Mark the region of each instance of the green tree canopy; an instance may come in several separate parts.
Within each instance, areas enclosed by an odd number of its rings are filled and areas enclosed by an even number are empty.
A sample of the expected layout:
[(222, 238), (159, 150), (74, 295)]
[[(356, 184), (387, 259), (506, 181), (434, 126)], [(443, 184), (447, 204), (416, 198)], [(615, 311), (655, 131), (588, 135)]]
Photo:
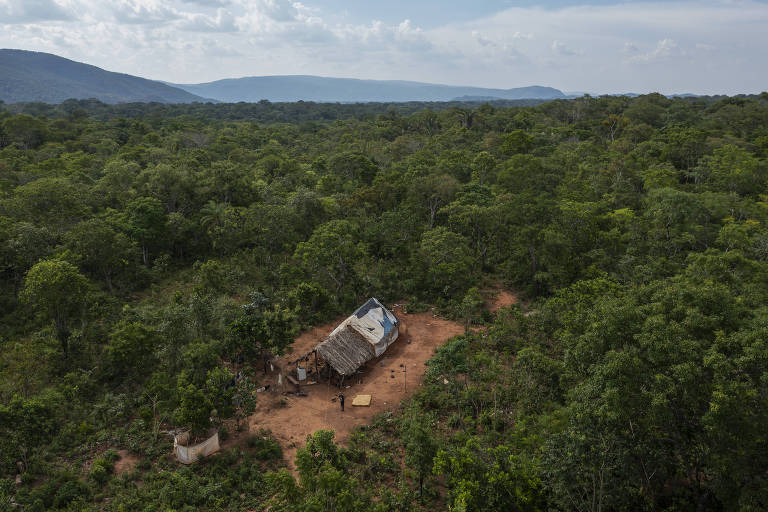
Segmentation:
[(73, 322), (82, 315), (90, 289), (88, 281), (72, 264), (62, 260), (45, 260), (36, 264), (27, 272), (20, 295), (21, 300), (41, 313), (53, 322), (57, 338), (65, 355), (68, 351), (69, 338)]

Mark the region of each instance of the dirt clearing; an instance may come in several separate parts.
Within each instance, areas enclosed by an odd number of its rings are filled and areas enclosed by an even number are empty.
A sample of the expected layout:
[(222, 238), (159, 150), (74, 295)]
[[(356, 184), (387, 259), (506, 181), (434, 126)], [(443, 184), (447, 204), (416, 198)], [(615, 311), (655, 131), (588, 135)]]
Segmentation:
[[(363, 368), (363, 373), (347, 380), (342, 390), (326, 381), (302, 385), (300, 390), (308, 396), (284, 395), (278, 388), (278, 373), (276, 368), (265, 377), (258, 371), (262, 385), (270, 385), (268, 390), (257, 395), (257, 410), (248, 420), (248, 431), (252, 433), (268, 428), (284, 450), (284, 457), (290, 469), (294, 469), (293, 462), (297, 447), (304, 445), (307, 436), (321, 429), (335, 430), (337, 442), (345, 443), (354, 427), (370, 423), (375, 415), (394, 410), (419, 387), (426, 370), (426, 363), (447, 340), (464, 332), (462, 324), (433, 316), (432, 312), (406, 314), (398, 305), (391, 309), (401, 322), (399, 337), (380, 358), (368, 362)], [(292, 345), (292, 352), (278, 361), (282, 365), (295, 360), (310, 351), (328, 335), (346, 316), (322, 326), (316, 327), (300, 335)], [(501, 289), (492, 289), (487, 308), (494, 311), (518, 302), (518, 298), (511, 292)], [(366, 407), (352, 407), (352, 401), (358, 395), (371, 395), (371, 404)], [(341, 392), (345, 397), (345, 412), (341, 411), (338, 400), (332, 400)], [(239, 443), (243, 437), (236, 435), (222, 447)], [(284, 381), (283, 391), (295, 391), (294, 385)]]
[(139, 461), (138, 457), (132, 454), (128, 450), (122, 449), (117, 451), (117, 452), (120, 457), (115, 463), (114, 468), (115, 475), (119, 475), (133, 470)]
[(508, 291), (501, 289), (492, 290), (493, 295), (491, 299), (487, 302), (487, 306), (490, 311), (493, 312), (516, 303), (519, 301), (518, 297)]
[[(431, 312), (411, 314), (404, 313), (400, 307), (391, 309), (401, 321), (400, 336), (380, 358), (368, 362), (362, 375), (349, 379), (342, 390), (323, 381), (313, 385), (303, 385), (300, 390), (308, 396), (285, 396), (277, 392), (277, 373), (268, 376), (264, 382), (270, 384), (270, 391), (258, 394), (257, 412), (249, 418), (249, 431), (254, 432), (261, 428), (269, 429), (283, 448), (286, 461), (292, 469), (296, 448), (303, 445), (308, 435), (320, 429), (334, 429), (338, 442), (345, 443), (353, 427), (370, 423), (374, 415), (393, 410), (419, 386), (426, 369), (425, 362), (433, 356), (436, 348), (444, 344), (446, 340), (463, 333), (463, 327), (458, 323), (434, 317)], [(292, 360), (309, 351), (338, 325), (337, 321), (313, 329), (301, 335), (293, 345), (293, 352), (282, 360)], [(371, 405), (367, 407), (353, 407), (351, 403), (357, 394), (368, 394), (372, 396)], [(331, 400), (341, 392), (345, 395), (345, 411), (341, 412), (339, 402)], [(286, 383), (283, 389), (292, 390), (294, 386)]]

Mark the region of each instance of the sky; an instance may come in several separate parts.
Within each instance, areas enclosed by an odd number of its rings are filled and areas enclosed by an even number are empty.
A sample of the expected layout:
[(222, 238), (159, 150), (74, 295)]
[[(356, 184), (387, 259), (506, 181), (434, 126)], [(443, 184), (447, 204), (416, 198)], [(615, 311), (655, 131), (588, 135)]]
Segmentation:
[(509, 0), (0, 0), (0, 47), (49, 52), (114, 71), (178, 83), (200, 83), (229, 77), (302, 74), (370, 79), (394, 79), (501, 88), (544, 85), (570, 92), (609, 93), (644, 92), (716, 94), (754, 93), (768, 90), (768, 0), (675, 0), (666, 2), (593, 0), (588, 2)]

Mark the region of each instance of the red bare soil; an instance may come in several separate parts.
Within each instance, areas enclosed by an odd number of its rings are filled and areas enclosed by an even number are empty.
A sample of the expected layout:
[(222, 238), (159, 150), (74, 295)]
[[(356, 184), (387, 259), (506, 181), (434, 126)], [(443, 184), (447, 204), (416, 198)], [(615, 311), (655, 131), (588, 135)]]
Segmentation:
[(117, 451), (117, 452), (120, 457), (115, 463), (114, 467), (114, 471), (116, 475), (132, 471), (135, 467), (139, 460), (138, 457), (129, 453), (128, 450), (122, 449)]
[[(283, 448), (286, 460), (292, 468), (296, 448), (304, 444), (307, 436), (320, 429), (334, 429), (338, 441), (344, 443), (355, 426), (368, 424), (376, 414), (393, 410), (419, 386), (426, 369), (425, 363), (445, 341), (464, 332), (460, 324), (434, 317), (432, 313), (407, 314), (397, 307), (392, 310), (401, 321), (400, 336), (380, 358), (368, 362), (363, 373), (347, 381), (342, 390), (324, 381), (311, 385), (302, 385), (301, 390), (309, 395), (305, 397), (283, 395), (278, 388), (276, 370), (264, 382), (270, 384), (270, 391), (258, 394), (258, 405), (256, 413), (249, 418), (249, 430), (253, 432), (261, 428), (269, 429)], [(282, 362), (294, 360), (306, 353), (326, 337), (341, 320), (312, 329), (298, 337), (293, 346), (293, 352), (282, 358)], [(359, 394), (371, 394), (372, 398), (370, 407), (352, 407), (352, 399)], [(345, 411), (341, 413), (339, 403), (331, 400), (341, 391), (345, 396)], [(292, 384), (284, 382), (283, 391), (295, 390)], [(283, 397), (285, 405), (280, 404)], [(310, 357), (310, 366), (314, 363)]]
[[(285, 391), (295, 391), (295, 385), (285, 381), (279, 390), (277, 368), (261, 379), (262, 383), (271, 385), (269, 390), (258, 394), (257, 410), (248, 420), (248, 433), (262, 428), (270, 430), (283, 449), (285, 459), (292, 470), (296, 449), (305, 443), (307, 436), (321, 429), (335, 430), (337, 442), (345, 443), (354, 427), (370, 423), (375, 415), (394, 410), (417, 389), (426, 370), (426, 363), (447, 340), (464, 332), (463, 326), (459, 323), (435, 317), (432, 312), (407, 314), (396, 305), (392, 310), (401, 321), (400, 336), (380, 358), (370, 361), (364, 366), (362, 374), (347, 380), (342, 390), (326, 381), (302, 385), (300, 390), (308, 396), (284, 395)], [(292, 345), (292, 351), (278, 361), (282, 367), (308, 353), (329, 334), (345, 317), (341, 317), (331, 323), (310, 329), (299, 336)], [(495, 289), (488, 303), (489, 310), (494, 311), (518, 302), (518, 298), (507, 290)], [(370, 407), (352, 407), (352, 401), (357, 394), (370, 394), (372, 399)], [(226, 448), (242, 441), (244, 436), (236, 434), (221, 447)], [(339, 402), (331, 400), (341, 392), (345, 395), (345, 411), (341, 412)], [(312, 367), (314, 360), (310, 355), (307, 366)]]
[(519, 298), (507, 291), (502, 289), (497, 290), (493, 290), (494, 294), (493, 299), (488, 302), (488, 308), (492, 313), (502, 308), (507, 307), (518, 302)]

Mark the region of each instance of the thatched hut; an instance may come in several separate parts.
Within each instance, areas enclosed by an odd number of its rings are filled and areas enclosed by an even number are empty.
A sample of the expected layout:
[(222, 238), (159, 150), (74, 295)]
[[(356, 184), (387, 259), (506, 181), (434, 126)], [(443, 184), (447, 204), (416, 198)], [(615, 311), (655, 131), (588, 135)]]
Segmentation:
[(314, 350), (317, 355), (322, 358), (330, 368), (343, 378), (354, 374), (362, 365), (371, 360), (382, 355), (386, 350), (397, 338), (399, 334), (398, 327), (400, 323), (396, 316), (385, 307), (376, 298), (371, 298), (342, 323), (332, 331), (328, 338), (316, 346)]

